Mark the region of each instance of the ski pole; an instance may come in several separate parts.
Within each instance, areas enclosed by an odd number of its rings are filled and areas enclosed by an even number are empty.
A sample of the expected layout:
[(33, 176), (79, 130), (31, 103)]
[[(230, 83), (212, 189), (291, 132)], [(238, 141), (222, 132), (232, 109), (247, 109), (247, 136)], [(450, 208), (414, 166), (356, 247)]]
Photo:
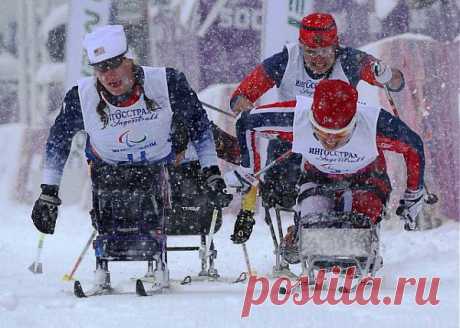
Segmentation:
[(213, 241), (213, 239), (215, 228), (216, 223), (218, 215), (219, 212), (217, 208), (214, 208), (213, 211), (211, 223), (210, 228), (208, 235), (208, 238), (205, 249), (205, 260), (209, 255), (209, 253), (211, 245)]
[[(400, 118), (399, 115), (398, 111), (393, 98), (386, 84), (384, 86), (384, 90), (389, 103), (392, 108), (394, 115), (398, 118)], [(438, 202), (438, 197), (435, 193), (430, 193), (428, 188), (425, 182), (424, 183), (424, 187), (426, 191), (427, 195), (425, 202), (430, 205), (434, 204)]]
[[(255, 188), (259, 185), (259, 181), (258, 177), (265, 172), (288, 157), (294, 153), (290, 150), (289, 150), (284, 153), (278, 157), (266, 166), (255, 173), (254, 174), (248, 173), (249, 174), (244, 174), (244, 180), (246, 181), (245, 183)], [(236, 175), (241, 175), (236, 171), (235, 176)], [(242, 177), (238, 177), (239, 179)]]
[(202, 101), (199, 102), (203, 103), (201, 104), (208, 108), (223, 114), (229, 116), (233, 118), (236, 118), (236, 115), (232, 113), (225, 110), (221, 109), (217, 107)]
[(269, 227), (275, 249), (278, 250), (279, 246), (277, 238), (275, 232), (274, 227), (269, 210), (270, 209), (266, 206), (264, 206), (265, 214), (265, 221), (266, 223)]
[(396, 117), (400, 118), (399, 113), (395, 104), (393, 97), (392, 97), (388, 88), (386, 84), (384, 86), (384, 90), (387, 97), (387, 99), (391, 107), (393, 112)]
[(42, 263), (40, 262), (44, 241), (45, 235), (44, 233), (40, 233), (39, 235), (37, 251), (36, 258), (35, 260), (28, 268), (31, 272), (35, 274), (39, 274), (43, 273)]
[(93, 231), (83, 249), (72, 269), (70, 273), (71, 274), (66, 274), (63, 276), (63, 280), (65, 281), (69, 281), (73, 279), (73, 276), (78, 268), (80, 264), (87, 252), (91, 243), (95, 237), (97, 232), (98, 231), (94, 230)]
[(242, 247), (246, 264), (249, 276), (254, 275), (255, 275), (255, 272), (252, 271), (251, 267), (248, 253), (247, 248), (245, 243), (242, 243)]
[(287, 158), (292, 154), (293, 154), (291, 150), (289, 150), (287, 151), (278, 157), (262, 169), (255, 173), (253, 176), (256, 178), (271, 168), (275, 165)]

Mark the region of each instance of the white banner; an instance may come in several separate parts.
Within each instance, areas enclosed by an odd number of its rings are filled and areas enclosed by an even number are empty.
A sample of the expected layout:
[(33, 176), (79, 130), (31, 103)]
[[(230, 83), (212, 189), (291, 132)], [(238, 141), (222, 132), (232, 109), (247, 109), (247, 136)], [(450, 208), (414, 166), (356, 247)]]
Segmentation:
[(282, 50), (283, 46), (287, 43), (297, 42), (298, 36), (299, 22), (305, 15), (312, 12), (313, 6), (313, 0), (291, 0), (287, 1), (273, 0), (266, 0), (264, 3), (265, 7), (264, 24), (262, 40), (262, 53), (261, 51), (262, 60)]
[[(276, 53), (280, 52), (287, 43), (297, 42), (298, 38), (299, 22), (308, 13), (312, 12), (313, 4), (313, 0), (291, 0), (287, 1), (273, 0), (266, 0), (264, 3), (264, 17), (262, 37), (262, 42), (261, 61)], [(276, 88), (271, 88), (262, 98), (261, 103), (268, 103), (278, 101), (278, 96)]]
[(97, 26), (105, 25), (109, 23), (111, 0), (71, 0), (69, 22), (67, 27), (66, 54), (66, 77), (65, 86), (67, 90), (73, 86), (80, 77), (88, 76), (92, 74), (91, 68), (87, 64), (87, 57), (83, 50), (82, 44), (85, 34), (93, 30)]

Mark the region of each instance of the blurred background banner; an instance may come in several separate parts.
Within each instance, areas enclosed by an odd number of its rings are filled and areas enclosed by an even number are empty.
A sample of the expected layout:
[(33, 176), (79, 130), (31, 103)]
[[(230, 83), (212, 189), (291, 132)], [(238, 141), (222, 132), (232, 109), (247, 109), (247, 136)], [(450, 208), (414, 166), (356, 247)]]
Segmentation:
[(71, 0), (68, 21), (67, 25), (68, 29), (66, 47), (66, 52), (67, 56), (66, 61), (66, 72), (65, 89), (67, 90), (75, 85), (76, 81), (82, 77), (91, 75), (92, 71), (87, 64), (87, 58), (84, 54), (82, 43), (85, 34), (91, 31), (97, 26), (102, 26), (108, 24), (110, 16), (111, 0)]
[(260, 60), (262, 21), (262, 0), (221, 0), (215, 1), (201, 0), (199, 10), (200, 24), (196, 32), (199, 42), (200, 53), (199, 58), (199, 64), (201, 69), (200, 80), (200, 86), (206, 86), (217, 83), (233, 83), (242, 79), (250, 68), (254, 67)]
[(195, 88), (202, 89), (215, 83), (234, 83), (242, 79), (249, 69), (257, 64), (260, 59), (262, 20), (262, 0), (198, 0), (196, 1), (185, 1), (180, 4), (176, 1), (155, 1), (150, 11), (149, 18), (150, 37), (152, 52), (152, 62), (160, 65), (170, 65), (184, 71)]

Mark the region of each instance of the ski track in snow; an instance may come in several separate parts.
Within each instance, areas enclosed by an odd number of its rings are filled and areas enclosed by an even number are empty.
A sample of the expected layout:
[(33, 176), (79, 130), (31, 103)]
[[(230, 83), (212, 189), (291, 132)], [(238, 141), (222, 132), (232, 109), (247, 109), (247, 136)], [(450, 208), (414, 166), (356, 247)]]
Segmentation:
[[(73, 284), (62, 280), (62, 276), (69, 272), (91, 232), (90, 220), (86, 212), (77, 207), (62, 206), (55, 234), (45, 238), (42, 259), (44, 274), (34, 276), (27, 268), (35, 258), (38, 235), (30, 219), (30, 207), (13, 204), (2, 204), (0, 239), (0, 328), (21, 327), (47, 328), (60, 327), (235, 327), (330, 327), (338, 324), (342, 327), (459, 327), (458, 309), (459, 303), (459, 223), (449, 222), (435, 230), (412, 233), (405, 232), (396, 225), (382, 230), (382, 251), (385, 267), (376, 274), (384, 277), (384, 289), (382, 295), (393, 295), (393, 289), (398, 277), (441, 277), (441, 283), (438, 298), (441, 302), (436, 306), (415, 304), (415, 289), (409, 288), (401, 305), (316, 305), (309, 303), (303, 306), (295, 306), (290, 299), (285, 305), (277, 306), (268, 303), (252, 307), (249, 318), (240, 318), (245, 292), (245, 284), (232, 285), (221, 283), (196, 283), (189, 286), (174, 286), (167, 293), (144, 298), (132, 295), (101, 296), (85, 299), (78, 299), (72, 295)], [(234, 221), (231, 215), (225, 215), (223, 227), (215, 236), (218, 253), (216, 264), (220, 274), (227, 277), (236, 278), (245, 267), (242, 249), (229, 241)], [(261, 275), (270, 273), (274, 262), (271, 241), (267, 227), (259, 213), (252, 238), (247, 244), (253, 268)], [(112, 285), (135, 291), (135, 284), (128, 279), (145, 273), (145, 263), (110, 263)], [(180, 254), (175, 252), (168, 255), (171, 278), (182, 279), (185, 275), (198, 273), (200, 266), (197, 252), (187, 252)], [(86, 289), (91, 287), (94, 265), (94, 255), (90, 249), (76, 274)], [(168, 240), (169, 245), (184, 243), (176, 237)], [(198, 242), (198, 236), (186, 238)], [(292, 270), (298, 273), (300, 269), (296, 266)]]

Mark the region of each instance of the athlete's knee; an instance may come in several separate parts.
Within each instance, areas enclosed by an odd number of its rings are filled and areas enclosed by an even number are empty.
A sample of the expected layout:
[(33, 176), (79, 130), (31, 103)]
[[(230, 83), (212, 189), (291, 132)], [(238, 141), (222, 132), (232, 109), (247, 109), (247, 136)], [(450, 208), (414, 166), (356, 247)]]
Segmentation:
[(353, 192), (352, 211), (366, 215), (370, 220), (374, 224), (378, 223), (381, 219), (381, 216), (384, 204), (377, 194), (367, 191), (362, 191), (358, 190)]

